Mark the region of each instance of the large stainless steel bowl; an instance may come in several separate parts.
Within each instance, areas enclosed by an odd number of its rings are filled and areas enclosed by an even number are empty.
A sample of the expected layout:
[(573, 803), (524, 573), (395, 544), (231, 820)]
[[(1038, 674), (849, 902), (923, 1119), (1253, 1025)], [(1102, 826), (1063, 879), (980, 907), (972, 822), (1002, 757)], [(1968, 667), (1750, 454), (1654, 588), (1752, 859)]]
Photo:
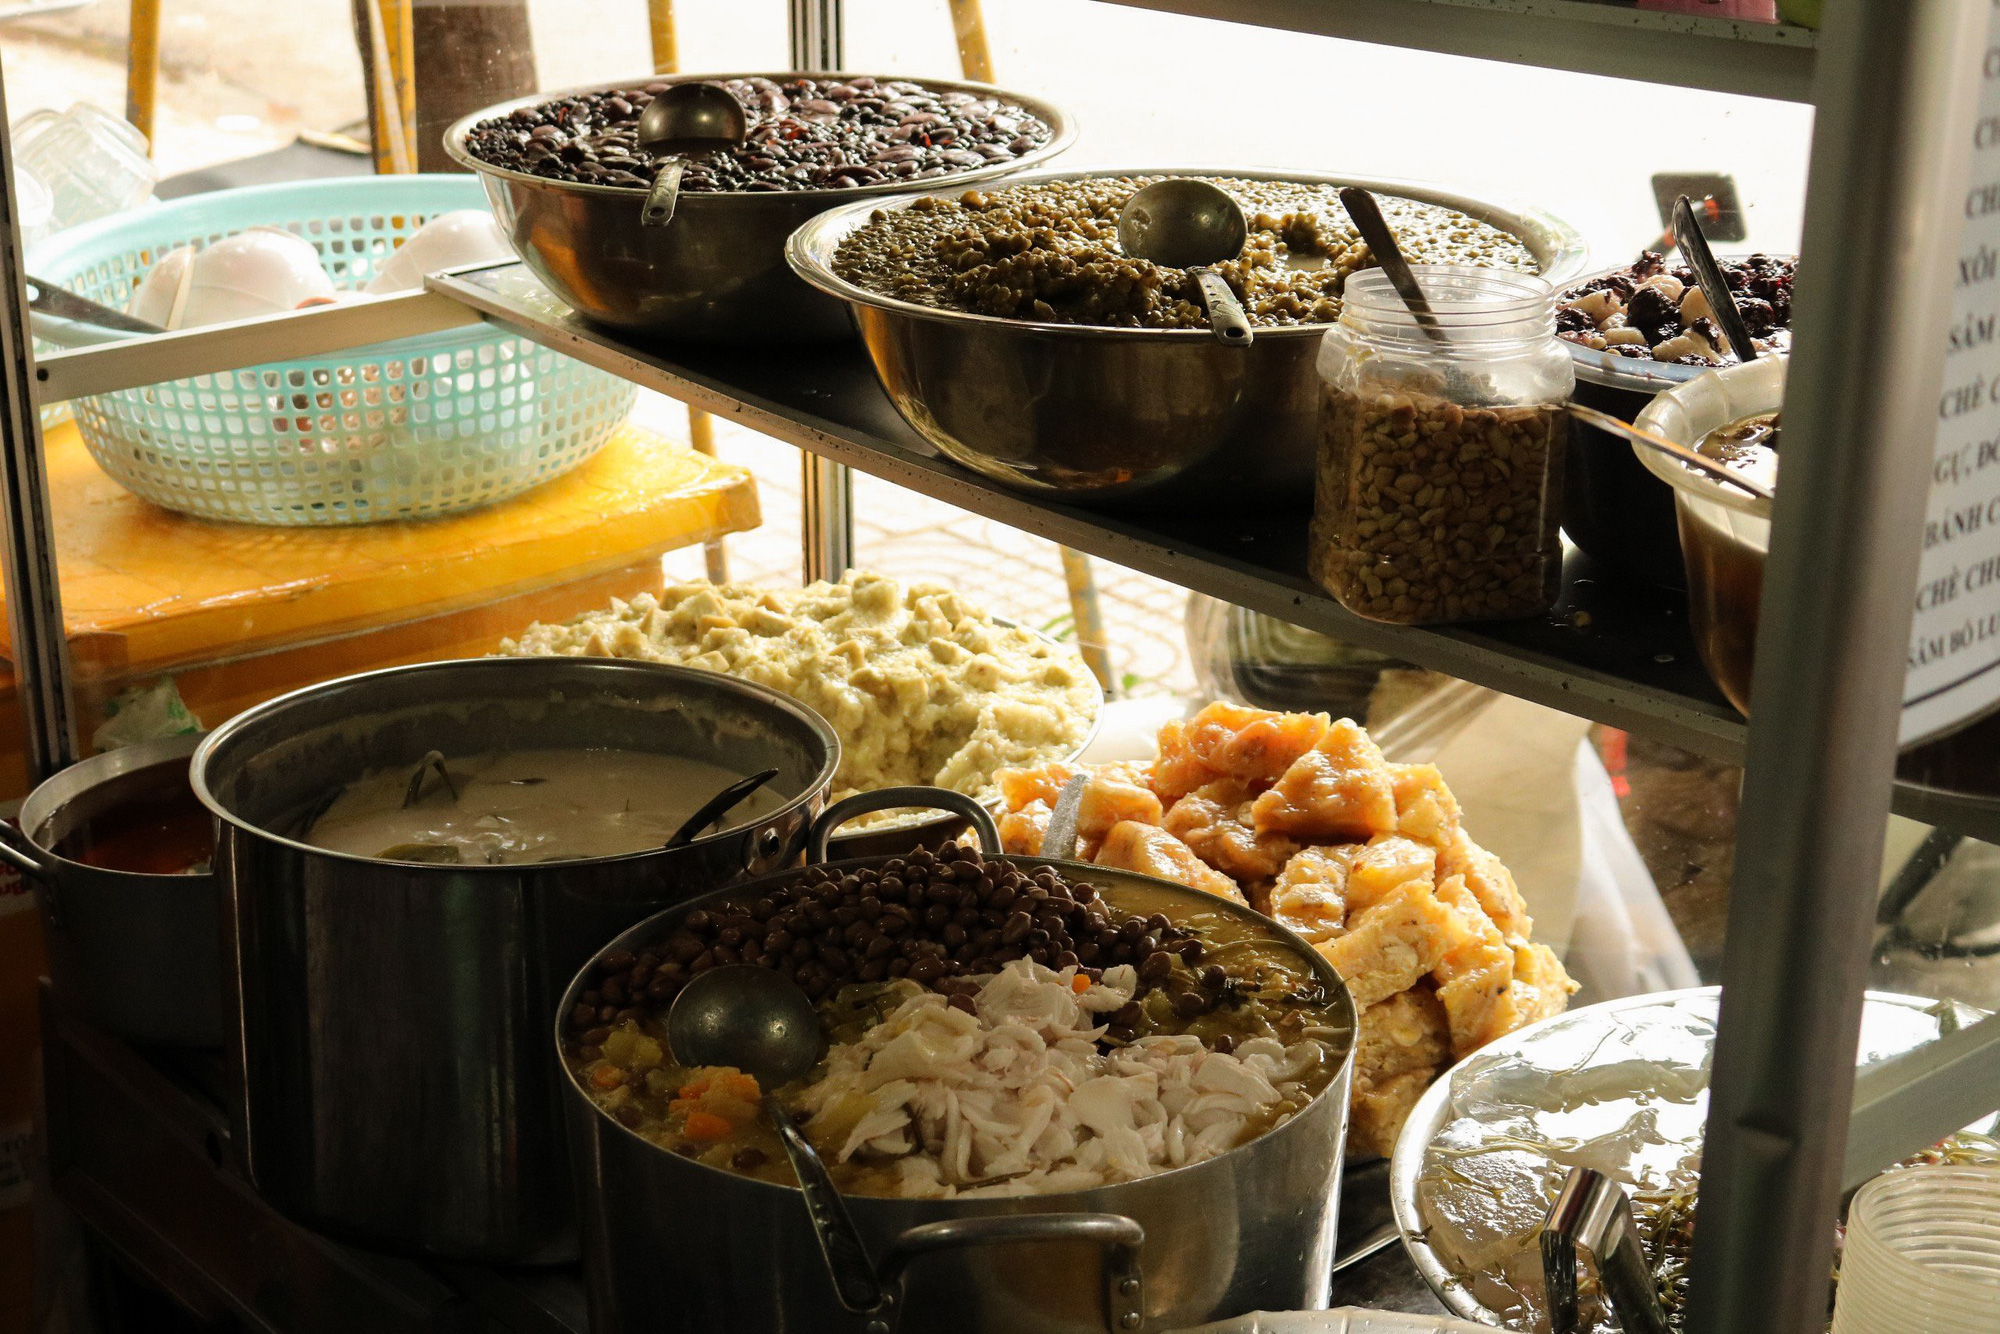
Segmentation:
[[(1588, 1057), (1603, 1048), (1604, 1040), (1648, 1011), (1671, 1011), (1713, 1024), (1720, 988), (1703, 987), (1637, 995), (1603, 1002), (1534, 1023), (1494, 1041), (1438, 1079), (1412, 1109), (1399, 1136), (1392, 1159), (1390, 1189), (1395, 1218), (1406, 1253), (1438, 1300), (1460, 1319), (1516, 1331), (1528, 1328), (1517, 1316), (1486, 1304), (1477, 1275), (1459, 1274), (1432, 1241), (1432, 1231), (1419, 1199), (1419, 1181), (1430, 1164), (1441, 1134), (1453, 1120), (1453, 1084), (1463, 1071), (1520, 1065), (1524, 1073), (1523, 1090), (1532, 1082), (1552, 1098), (1566, 1098), (1572, 1106), (1584, 1106), (1606, 1094), (1605, 1082), (1586, 1089), (1587, 1072), (1604, 1070)], [(1865, 996), (1858, 1064), (1864, 1066), (1928, 1043), (1949, 1026), (1966, 1027), (1984, 1017), (1983, 1012), (1960, 1004), (1882, 991), (1868, 991)], [(1440, 1158), (1457, 1161), (1483, 1145), (1505, 1152), (1519, 1144), (1519, 1118), (1497, 1117), (1470, 1138), (1458, 1138), (1438, 1150)], [(1579, 1029), (1577, 1038), (1564, 1048), (1564, 1058), (1578, 1063), (1560, 1072), (1529, 1066), (1522, 1053), (1545, 1044), (1550, 1031), (1568, 1025)], [(1493, 1231), (1539, 1229), (1540, 1213), (1528, 1217), (1490, 1218)], [(1554, 1133), (1557, 1137), (1581, 1136), (1574, 1113)], [(1991, 1134), (1998, 1118), (1984, 1118), (1972, 1129)], [(1592, 1158), (1587, 1150), (1578, 1152), (1579, 1159)]]
[[(763, 686), (692, 668), (565, 658), (480, 658), (387, 669), (312, 686), (244, 712), (212, 732), (193, 758), (194, 790), (219, 821), (216, 874), (223, 891), (226, 1054), (232, 1066), (236, 1147), (259, 1194), (299, 1222), (383, 1249), (453, 1258), (531, 1262), (566, 1258), (575, 1248), (569, 1172), (543, 1024), (569, 976), (605, 939), (664, 906), (792, 864), (838, 764), (838, 738), (817, 714)], [(685, 756), (748, 772), (776, 766), (783, 806), (676, 847), (611, 857), (497, 865), (396, 863), (331, 851), (302, 841), (299, 828), (327, 795), (368, 771), (414, 763), (432, 748), (460, 756), (493, 749), (590, 746)]]
[[(726, 1329), (778, 1334), (903, 1334), (950, 1329), (960, 1334), (1155, 1334), (1249, 1311), (1319, 1308), (1328, 1301), (1352, 1064), (1352, 1001), (1337, 974), (1307, 943), (1249, 909), (1168, 881), (1085, 863), (1055, 862), (1069, 878), (1094, 884), (1108, 902), (1173, 913), (1182, 905), (1249, 918), (1281, 937), (1337, 1002), (1349, 1027), (1340, 1072), (1305, 1109), (1259, 1138), (1208, 1161), (1097, 1189), (1036, 1195), (932, 1200), (847, 1196), (844, 1202), (888, 1286), (905, 1273), (897, 1314), (883, 1323), (842, 1312), (798, 1190), (692, 1162), (641, 1137), (597, 1106), (571, 1073), (562, 1083), (579, 1192), (586, 1286), (595, 1334), (693, 1334)], [(686, 912), (747, 898), (789, 874), (689, 902), (640, 923), (600, 949), (643, 950), (672, 932)], [(816, 861), (843, 807), (865, 808), (867, 795), (830, 806), (816, 822), (809, 855)], [(557, 1012), (555, 1042), (561, 1048), (568, 1014), (588, 985), (594, 961), (573, 980)], [(998, 835), (990, 820), (974, 819), (988, 857), (998, 853)], [(959, 793), (932, 793), (969, 816), (976, 808)], [(836, 871), (881, 864), (872, 858), (826, 863)], [(1026, 869), (1046, 859), (1009, 858)], [(1099, 1248), (1115, 1229), (1125, 1240)]]
[[(645, 189), (550, 180), (485, 162), (466, 150), (466, 136), (479, 121), (568, 96), (655, 82), (798, 77), (800, 72), (647, 75), (517, 98), (459, 119), (445, 134), (445, 150), (458, 164), (480, 175), (495, 213), (524, 261), (553, 292), (581, 315), (608, 326), (665, 337), (744, 343), (827, 341), (851, 337), (851, 326), (840, 304), (795, 278), (783, 259), (786, 239), (796, 228), (825, 209), (852, 202), (870, 203), (909, 189), (908, 181), (839, 190), (682, 193), (670, 224), (648, 228), (639, 222)], [(1074, 122), (1060, 107), (1041, 99), (973, 82), (920, 78), (926, 88), (1007, 98), (1045, 121), (1053, 130), (1049, 143), (1019, 158), (934, 179), (941, 185), (962, 187), (1041, 163), (1066, 149), (1076, 136)], [(860, 77), (860, 73), (813, 73), (813, 77)]]
[[(1327, 324), (1258, 328), (1251, 347), (1223, 346), (1207, 330), (1133, 329), (1030, 321), (943, 310), (872, 292), (836, 275), (831, 261), (842, 242), (878, 209), (904, 209), (925, 194), (949, 197), (959, 191), (940, 188), (834, 208), (802, 226), (786, 247), (791, 267), (814, 288), (848, 302), (884, 389), (905, 419), (944, 454), (973, 470), (1020, 490), (1096, 505), (1136, 502), (1152, 508), (1263, 505), (1310, 508), (1321, 389), (1314, 363)], [(1468, 197), (1420, 183), (1288, 171), (1144, 167), (1037, 173), (1008, 179), (1008, 185), (1144, 174), (1353, 185), (1457, 210), (1519, 237), (1554, 283), (1565, 283), (1585, 268), (1588, 248), (1574, 228), (1539, 210)]]

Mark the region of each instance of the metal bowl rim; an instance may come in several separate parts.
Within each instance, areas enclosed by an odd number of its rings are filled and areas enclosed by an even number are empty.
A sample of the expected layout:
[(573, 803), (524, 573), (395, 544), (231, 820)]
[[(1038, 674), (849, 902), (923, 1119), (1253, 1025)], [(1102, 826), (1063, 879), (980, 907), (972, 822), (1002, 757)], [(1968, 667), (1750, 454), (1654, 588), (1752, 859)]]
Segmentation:
[[(1725, 362), (1710, 366), (1688, 366), (1618, 356), (1563, 339), (1570, 352), (1578, 378), (1594, 385), (1652, 396), (1686, 383), (1709, 371), (1723, 369), (1742, 362)], [(1567, 279), (1557, 293), (1558, 303), (1562, 301), (1568, 290), (1621, 273), (1631, 265), (1623, 264)], [(1718, 253), (1717, 260), (1726, 261), (1746, 258), (1753, 254), (1773, 255), (1777, 258), (1798, 259), (1795, 254), (1748, 250)], [(1766, 353), (1761, 355), (1788, 355), (1784, 353)]]
[[(1052, 866), (1076, 879), (1085, 874), (1119, 878), (1197, 898), (1205, 907), (1212, 903), (1269, 931), (1306, 960), (1315, 977), (1330, 990), (1348, 1018), (1344, 1049), (1338, 1058), (1339, 1073), (1297, 1113), (1258, 1137), (1213, 1158), (1140, 1178), (1070, 1191), (990, 1198), (937, 1200), (887, 1196), (844, 1196), (848, 1201), (882, 1205), (957, 1204), (985, 1205), (994, 1202), (1062, 1200), (1126, 1186), (1139, 1186), (1203, 1168), (1294, 1127), (1342, 1083), (1341, 1073), (1350, 1074), (1359, 1036), (1359, 1011), (1344, 980), (1320, 952), (1294, 932), (1248, 906), (1173, 881), (1089, 863), (1012, 854), (997, 854), (1001, 859), (1025, 868)], [(624, 1125), (589, 1097), (564, 1056), (565, 1020), (594, 967), (611, 949), (630, 948), (640, 939), (665, 938), (659, 923), (723, 899), (755, 894), (764, 887), (801, 875), (804, 867), (794, 867), (741, 884), (712, 890), (655, 912), (594, 951), (565, 988), (554, 1021), (555, 1057), (569, 1092), (584, 1103), (594, 1117), (655, 1153), (678, 1158)], [(685, 1159), (691, 1167), (716, 1174), (742, 1186), (795, 1195), (798, 1189)], [(816, 863), (835, 872), (883, 865), (890, 857), (879, 856)]]
[(199, 800), (218, 820), (296, 852), (374, 867), (387, 866), (414, 873), (517, 875), (531, 871), (566, 871), (576, 868), (599, 868), (656, 857), (664, 850), (656, 848), (606, 856), (531, 863), (443, 864), (392, 861), (318, 847), (263, 828), (226, 809), (210, 789), (206, 771), (216, 749), (266, 716), (330, 690), (402, 675), (441, 673), (454, 670), (521, 671), (518, 667), (497, 667), (503, 663), (562, 663), (587, 671), (717, 681), (795, 718), (827, 745), (820, 769), (800, 794), (765, 816), (694, 839), (674, 851), (710, 847), (751, 827), (770, 824), (797, 811), (829, 788), (841, 756), (839, 737), (828, 723), (810, 708), (763, 685), (724, 674), (667, 664), (624, 659), (568, 657), (481, 657), (394, 666), (343, 676), (301, 687), (244, 710), (208, 733), (190, 758), (190, 782)]
[[(1598, 1010), (1607, 1013), (1721, 995), (1720, 986), (1705, 986), (1646, 993), (1613, 999), (1554, 1015), (1509, 1033), (1455, 1063), (1437, 1078), (1413, 1107), (1400, 1132), (1390, 1160), (1390, 1195), (1394, 1219), (1405, 1253), (1435, 1297), (1457, 1318), (1510, 1330), (1499, 1314), (1483, 1306), (1429, 1244), (1415, 1194), (1425, 1153), (1443, 1125), (1451, 1081), (1463, 1064), (1493, 1052), (1495, 1046), (1522, 1041), (1565, 1019)], [(1933, 998), (1869, 989), (1863, 993), (1866, 1000), (1912, 1009), (1929, 1010), (1941, 1003)]]
[[(874, 826), (857, 828), (847, 834), (836, 830), (828, 841), (837, 850), (844, 842), (907, 832), (916, 836), (939, 825), (964, 818), (947, 811), (936, 811), (911, 820), (888, 822)], [(1108, 698), (1103, 684), (1084, 662), (1082, 674), (1095, 691), (1095, 702), (1089, 727), (1083, 739), (1066, 754), (1037, 763), (1079, 764), (1083, 753), (1094, 743), (1101, 729)], [(1004, 617), (988, 616), (988, 620), (995, 624), (1021, 630), (1057, 647), (1067, 647), (1046, 631)], [(1005, 800), (1003, 795), (980, 803), (997, 816), (1004, 814)]]
[[(953, 186), (904, 191), (895, 198), (858, 201), (830, 208), (803, 223), (786, 241), (785, 258), (796, 275), (822, 292), (854, 305), (865, 305), (910, 318), (998, 327), (1023, 333), (1112, 340), (1215, 340), (1211, 330), (1139, 328), (1025, 320), (929, 306), (876, 292), (847, 281), (834, 272), (831, 260), (838, 247), (874, 210), (905, 209), (922, 197), (943, 197), (962, 192)], [(1589, 256), (1588, 244), (1580, 231), (1544, 209), (1501, 198), (1477, 198), (1420, 180), (1218, 165), (1163, 166), (1152, 165), (1027, 172), (1006, 177), (1004, 187), (1123, 176), (1200, 177), (1322, 185), (1358, 185), (1373, 192), (1452, 209), (1503, 230), (1525, 243), (1525, 238), (1479, 213), (1500, 213), (1549, 231), (1558, 246), (1541, 276), (1559, 291), (1575, 283)], [(1257, 326), (1257, 338), (1322, 338), (1335, 322)]]
[[(493, 104), (460, 118), (444, 132), (443, 147), (456, 163), (485, 176), (565, 192), (630, 200), (644, 195), (649, 187), (591, 184), (550, 179), (487, 162), (470, 153), (464, 142), (477, 122), (563, 98), (643, 84), (759, 78), (778, 82), (799, 77), (830, 78), (872, 77), (881, 81), (918, 82), (931, 91), (962, 91), (993, 95), (1021, 107), (1051, 126), (1050, 141), (1019, 157), (927, 180), (963, 184), (992, 179), (1024, 166), (1038, 165), (1069, 149), (1079, 133), (1076, 118), (1059, 105), (1045, 99), (977, 81), (938, 79), (856, 71), (791, 70), (785, 71), (655, 74), (622, 81), (602, 81), (535, 93)], [(908, 190), (909, 181), (898, 181), (831, 190), (746, 191), (686, 191), (676, 207), (701, 209), (713, 202), (804, 198), (840, 202), (875, 198)]]

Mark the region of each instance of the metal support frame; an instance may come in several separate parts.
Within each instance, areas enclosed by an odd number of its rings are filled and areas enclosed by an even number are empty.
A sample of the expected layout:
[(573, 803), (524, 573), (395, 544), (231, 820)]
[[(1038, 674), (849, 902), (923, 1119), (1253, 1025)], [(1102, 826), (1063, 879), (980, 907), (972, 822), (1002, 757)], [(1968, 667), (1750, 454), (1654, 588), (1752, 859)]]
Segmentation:
[(1786, 482), (1777, 503), (1764, 595), (1696, 1233), (1689, 1329), (1711, 1334), (1806, 1334), (1823, 1330), (1858, 1036), (1925, 509), (1979, 70), (1990, 6), (1955, 0), (1829, 5), (1818, 51), (1815, 124), (1786, 418)]
[[(30, 777), (36, 782), (79, 758), (69, 665), (36, 387), (36, 368), (24, 280), (25, 264), (11, 171), (0, 170), (0, 305), (0, 483), (0, 508), (4, 508), (4, 550), (0, 550), (0, 573), (4, 573), (13, 674), (24, 717), (26, 756)], [(4, 94), (0, 91), (0, 164), (13, 161)]]
[(1853, 1190), (1891, 1164), (1916, 1153), (2000, 1108), (2000, 1016), (1994, 1016), (1867, 1069), (1857, 1077), (1841, 1182), (1842, 1191)]
[[(848, 467), (802, 451), (802, 537), (805, 580), (838, 580), (854, 563), (852, 476)], [(791, 66), (799, 70), (838, 70), (844, 66), (844, 26), (842, 0), (790, 0), (788, 29)]]

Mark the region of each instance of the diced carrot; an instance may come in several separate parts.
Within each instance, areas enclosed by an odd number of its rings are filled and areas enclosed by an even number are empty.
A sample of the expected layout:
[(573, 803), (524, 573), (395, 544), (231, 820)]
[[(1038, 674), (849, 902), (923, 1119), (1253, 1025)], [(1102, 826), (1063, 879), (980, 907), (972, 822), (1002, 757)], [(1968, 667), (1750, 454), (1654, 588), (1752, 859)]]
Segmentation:
[(1079, 994), (1086, 991), (1093, 985), (1092, 980), (1087, 974), (1079, 972), (1071, 980), (1071, 988), (1073, 992)]
[(761, 1095), (760, 1087), (755, 1077), (741, 1073), (733, 1073), (723, 1077), (724, 1092), (747, 1101), (757, 1101)]
[(624, 1071), (609, 1065), (601, 1065), (591, 1074), (591, 1080), (594, 1086), (603, 1090), (617, 1089), (625, 1082), (626, 1076)]
[(681, 1097), (689, 1099), (699, 1099), (708, 1089), (710, 1081), (706, 1078), (692, 1080), (682, 1085), (679, 1091)]
[(700, 1142), (712, 1142), (728, 1137), (734, 1129), (732, 1123), (722, 1117), (706, 1111), (698, 1110), (689, 1113), (684, 1128), (687, 1139)]

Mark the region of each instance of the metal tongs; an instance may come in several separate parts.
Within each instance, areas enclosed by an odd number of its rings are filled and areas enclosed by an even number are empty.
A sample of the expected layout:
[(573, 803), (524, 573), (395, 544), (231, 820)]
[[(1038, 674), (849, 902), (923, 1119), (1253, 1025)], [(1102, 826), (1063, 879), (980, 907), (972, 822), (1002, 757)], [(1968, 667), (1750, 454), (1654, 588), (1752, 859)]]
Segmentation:
[(1642, 1249), (1634, 1215), (1623, 1187), (1595, 1169), (1573, 1167), (1550, 1210), (1539, 1238), (1552, 1334), (1575, 1334), (1579, 1330), (1577, 1248), (1584, 1248), (1594, 1257), (1601, 1285), (1625, 1334), (1669, 1334), (1669, 1326)]

